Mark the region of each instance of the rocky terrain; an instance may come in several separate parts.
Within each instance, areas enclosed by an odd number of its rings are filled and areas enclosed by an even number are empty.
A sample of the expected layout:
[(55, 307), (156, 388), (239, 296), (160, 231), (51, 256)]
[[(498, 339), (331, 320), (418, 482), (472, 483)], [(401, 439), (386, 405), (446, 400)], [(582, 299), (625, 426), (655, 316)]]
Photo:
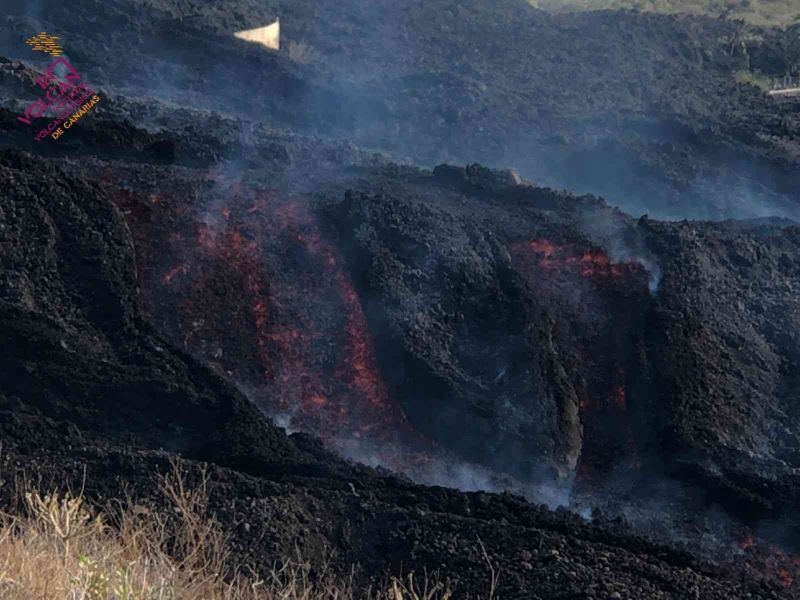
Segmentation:
[[(750, 65), (767, 75), (783, 76), (775, 33), (758, 29), (744, 36), (738, 24), (718, 19), (612, 12), (551, 15), (520, 1), (486, 2), (342, 2), (334, 5), (258, 0), (200, 3), (183, 0), (127, 0), (123, 2), (80, 2), (81, 11), (52, 0), (11, 0), (0, 27), (0, 56), (31, 59), (22, 31), (59, 30), (70, 57), (91, 82), (107, 93), (120, 92), (143, 99), (140, 107), (125, 117), (140, 125), (162, 127), (158, 109), (145, 99), (156, 96), (186, 107), (208, 109), (306, 133), (343, 138), (362, 147), (381, 149), (400, 160), (411, 159), (432, 166), (444, 162), (515, 167), (523, 176), (546, 185), (602, 195), (631, 214), (673, 218), (750, 218), (770, 215), (797, 216), (797, 104), (769, 99), (756, 87), (737, 83), (735, 72)], [(267, 24), (280, 15), (285, 45), (300, 44), (311, 47), (311, 62), (293, 60), (288, 50), (274, 55), (231, 36), (233, 31)]]
[[(736, 57), (724, 51), (729, 24), (707, 20), (606, 13), (552, 17), (521, 3), (340, 4), (335, 8), (303, 4), (82, 3), (81, 12), (45, 2), (13, 4), (0, 25), (0, 190), (0, 412), (5, 482), (22, 473), (46, 486), (82, 486), (100, 504), (128, 492), (154, 503), (153, 478), (180, 455), (191, 473), (210, 463), (212, 507), (231, 534), (237, 556), (263, 570), (296, 549), (317, 562), (332, 548), (341, 573), (358, 564), (358, 581), (405, 569), (438, 569), (453, 580), (461, 597), (485, 597), (492, 568), (499, 568), (501, 598), (777, 598), (798, 596), (800, 473), (800, 266), (800, 228), (796, 223), (796, 103), (775, 103), (731, 79)], [(37, 143), (15, 117), (36, 94), (36, 61), (25, 59), (24, 31), (59, 30), (70, 58), (104, 99), (60, 141)], [(312, 44), (318, 53), (311, 65), (244, 45), (222, 34), (279, 16), (289, 38)], [(660, 217), (767, 217), (713, 222), (656, 220)], [(541, 182), (608, 194), (609, 198), (558, 191)], [(518, 171), (486, 167), (474, 161), (517, 166)], [(767, 45), (752, 56), (769, 63)], [(377, 16), (397, 14), (393, 27)]]

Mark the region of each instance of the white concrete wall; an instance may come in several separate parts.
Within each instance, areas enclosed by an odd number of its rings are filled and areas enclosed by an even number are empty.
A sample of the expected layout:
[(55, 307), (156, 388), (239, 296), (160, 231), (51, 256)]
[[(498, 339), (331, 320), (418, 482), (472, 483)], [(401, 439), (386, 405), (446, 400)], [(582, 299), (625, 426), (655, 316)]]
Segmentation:
[(280, 50), (280, 23), (278, 19), (275, 22), (267, 26), (238, 32), (234, 34), (237, 38), (261, 44), (270, 49), (276, 50)]

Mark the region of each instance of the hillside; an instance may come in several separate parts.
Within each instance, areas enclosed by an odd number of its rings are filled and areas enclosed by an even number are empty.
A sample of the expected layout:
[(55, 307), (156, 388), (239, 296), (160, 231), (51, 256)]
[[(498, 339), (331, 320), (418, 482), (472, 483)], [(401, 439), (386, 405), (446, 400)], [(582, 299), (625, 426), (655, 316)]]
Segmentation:
[[(446, 161), (516, 168), (522, 176), (542, 184), (601, 195), (633, 215), (648, 214), (662, 218), (750, 218), (768, 215), (798, 216), (799, 120), (795, 102), (779, 102), (765, 96), (762, 90), (737, 82), (743, 58), (730, 50), (736, 25), (725, 21), (629, 13), (587, 13), (553, 16), (512, 0), (489, 5), (476, 0), (457, 4), (441, 0), (405, 6), (382, 0), (368, 7), (355, 0), (331, 6), (289, 2), (236, 0), (221, 8), (186, 1), (92, 4), (92, 19), (49, 0), (40, 3), (40, 21), (25, 2), (4, 16), (0, 50), (7, 57), (20, 59), (30, 54), (19, 31), (59, 28), (68, 43), (71, 55), (90, 80), (108, 92), (147, 97), (156, 90), (161, 98), (182, 106), (212, 110), (315, 135), (347, 140), (361, 147), (383, 150), (397, 159), (431, 166)], [(286, 51), (273, 56), (231, 37), (231, 32), (268, 22), (280, 13), (285, 40), (309, 44), (319, 56), (312, 64), (297, 64)], [(752, 60), (765, 75), (783, 72), (768, 43), (751, 51)], [(137, 122), (158, 127), (158, 115), (144, 104)], [(93, 21), (117, 23), (113, 37), (91, 25)], [(182, 26), (169, 34), (173, 20)]]
[[(296, 417), (291, 427), (314, 425), (324, 438), (329, 429), (362, 454), (382, 439), (396, 467), (424, 477), (427, 464), (450, 486), (469, 474), (451, 458), (402, 435), (405, 426), (390, 420), (400, 402), (414, 426), (453, 449), (453, 458), (471, 451), (446, 429), (426, 431), (415, 392), (387, 379), (393, 393), (384, 406), (369, 406), (380, 376), (364, 353), (371, 342), (350, 338), (360, 310), (392, 289), (388, 312), (409, 293), (429, 308), (411, 327), (445, 353), (437, 330), (454, 327), (470, 353), (447, 357), (461, 373), (437, 362), (412, 340), (384, 342), (409, 354), (405, 368), (419, 370), (418, 386), (472, 385), (464, 394), (459, 420), (468, 428), (495, 428), (501, 407), (476, 406), (474, 392), (491, 382), (509, 399), (528, 387), (522, 361), (512, 366), (507, 385), (485, 369), (518, 352), (489, 330), (481, 335), (434, 307), (486, 316), (527, 289), (488, 253), (496, 243), (478, 216), (458, 207), (534, 200), (538, 206), (514, 210), (537, 228), (554, 226), (584, 201), (541, 190), (498, 191), (497, 201), (479, 191), (454, 192), (445, 174), (369, 172), (357, 156), (340, 168), (361, 167), (364, 189), (377, 194), (387, 182), (395, 196), (357, 199), (331, 190), (329, 209), (269, 194), (254, 220), (246, 181), (230, 200), (231, 222), (217, 221), (207, 233), (185, 203), (210, 173), (204, 168), (159, 167), (157, 146), (140, 152), (137, 158), (67, 161), (64, 169), (48, 159), (4, 150), (0, 159), (0, 177), (3, 185), (0, 326), (5, 352), (0, 360), (0, 425), (3, 434), (2, 505), (13, 510), (14, 478), (24, 476), (43, 485), (84, 490), (90, 501), (102, 504), (129, 494), (144, 506), (160, 504), (155, 481), (178, 453), (194, 482), (202, 465), (210, 463), (209, 509), (230, 537), (235, 560), (267, 575), (275, 562), (299, 550), (317, 565), (331, 548), (338, 556), (332, 568), (345, 577), (355, 563), (361, 585), (387, 572), (438, 570), (448, 575), (461, 596), (487, 593), (491, 577), (476, 540), (482, 540), (492, 564), (504, 572), (498, 592), (504, 597), (557, 597), (566, 589), (632, 597), (698, 593), (703, 598), (780, 598), (792, 591), (764, 564), (759, 547), (722, 564), (638, 536), (618, 521), (553, 512), (514, 496), (424, 487), (339, 460), (306, 435), (287, 435), (258, 413), (257, 404), (270, 414), (289, 403)], [(625, 457), (625, 431), (610, 438), (600, 429), (580, 435), (573, 417), (557, 423), (537, 439), (514, 435), (509, 421), (495, 440), (567, 469), (570, 445), (624, 452), (585, 463), (586, 483), (607, 476), (617, 460)], [(454, 290), (438, 301), (407, 287), (419, 266), (412, 261), (427, 227), (435, 230), (428, 236), (483, 237), (478, 264), (447, 253), (436, 258)], [(378, 279), (358, 284), (358, 297), (348, 297), (350, 270), (332, 275), (332, 288), (293, 290), (306, 276), (358, 242), (373, 246), (371, 261), (390, 257), (380, 243), (408, 252), (374, 271)], [(194, 231), (205, 240), (173, 288), (147, 244), (163, 244), (157, 235), (141, 235), (164, 220), (173, 242)], [(534, 346), (516, 360), (536, 360), (542, 369), (567, 367), (573, 341), (546, 316), (522, 336), (556, 336), (546, 354), (537, 357)], [(541, 401), (528, 404), (532, 422), (520, 425), (523, 434), (543, 415), (574, 410), (578, 372), (567, 373)], [(305, 140), (267, 136), (249, 151), (268, 157), (261, 173), (281, 178), (299, 164), (271, 162), (285, 152), (294, 155)], [(275, 260), (299, 270), (271, 280), (262, 300), (272, 316), (262, 325), (249, 277)], [(341, 214), (344, 231), (356, 231), (347, 222), (374, 218), (361, 227), (368, 237), (341, 240), (316, 224), (326, 214)], [(616, 384), (588, 371), (598, 420), (621, 415), (603, 395)], [(286, 244), (277, 256), (260, 255), (244, 241), (274, 225)], [(277, 340), (299, 327), (291, 339), (305, 341), (301, 348), (276, 347), (285, 354), (270, 368), (255, 336)], [(538, 470), (534, 461), (517, 462), (499, 446), (483, 460), (518, 474)], [(249, 378), (263, 388), (251, 405), (232, 383)], [(586, 291), (603, 288), (607, 270), (600, 259)], [(340, 152), (316, 141), (313, 153), (321, 165)], [(442, 214), (418, 204), (420, 190), (441, 206)], [(561, 283), (555, 278), (548, 302), (556, 312)], [(297, 316), (285, 301), (300, 298), (308, 298), (295, 306), (314, 310)], [(309, 327), (334, 328), (329, 340), (317, 338)], [(119, 125), (105, 121), (97, 131), (109, 139)], [(143, 311), (136, 300), (137, 268), (145, 301)], [(317, 349), (338, 342), (332, 361)], [(580, 286), (581, 272), (566, 272), (567, 281)], [(330, 410), (313, 399), (325, 388)], [(523, 269), (539, 270), (535, 253)], [(401, 231), (410, 227), (418, 233), (404, 242)], [(507, 327), (514, 326), (514, 304), (509, 305)], [(606, 342), (617, 353), (619, 340), (613, 334)], [(631, 267), (627, 275), (639, 281), (640, 268)], [(393, 358), (379, 355), (382, 372)], [(172, 304), (175, 293), (191, 301)], [(161, 208), (152, 198), (170, 198)], [(480, 346), (495, 343), (489, 354)], [(220, 311), (219, 298), (230, 298)]]
[(634, 10), (672, 14), (681, 13), (686, 14), (703, 15), (715, 18), (722, 16), (731, 19), (740, 19), (756, 25), (771, 26), (783, 26), (793, 22), (800, 14), (800, 7), (795, 0), (530, 0), (532, 5), (542, 9), (556, 12), (588, 10)]
[[(298, 550), (315, 575), (325, 568), (363, 589), (390, 574), (437, 571), (451, 579), (457, 598), (489, 596), (492, 564), (502, 573), (496, 598), (529, 600), (554, 598), (775, 599), (800, 597), (800, 190), (800, 115), (797, 100), (776, 101), (734, 77), (746, 60), (767, 72), (777, 68), (777, 41), (767, 29), (741, 54), (730, 49), (739, 25), (719, 18), (611, 11), (550, 14), (520, 0), (314, 3), (303, 0), (78, 0), (74, 3), (11, 0), (0, 27), (0, 508), (20, 512), (14, 482), (32, 481), (38, 490), (83, 490), (89, 504), (104, 510), (126, 499), (167, 512), (156, 484), (177, 460), (193, 484), (208, 471), (208, 513), (229, 537), (231, 559), (262, 577)], [(103, 99), (60, 139), (37, 142), (17, 117), (43, 91), (35, 82), (51, 58), (33, 54), (24, 41), (39, 31), (58, 31), (69, 59)], [(285, 36), (283, 50), (271, 53), (231, 34), (278, 18)], [(289, 42), (312, 47), (300, 61)]]

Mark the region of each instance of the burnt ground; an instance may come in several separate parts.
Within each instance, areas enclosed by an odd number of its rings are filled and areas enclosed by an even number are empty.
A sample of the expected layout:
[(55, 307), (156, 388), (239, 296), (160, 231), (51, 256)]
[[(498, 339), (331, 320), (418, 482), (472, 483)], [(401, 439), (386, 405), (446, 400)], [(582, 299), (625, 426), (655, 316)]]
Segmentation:
[[(210, 463), (212, 508), (232, 535), (237, 557), (264, 569), (297, 546), (314, 561), (332, 547), (343, 573), (355, 562), (366, 576), (403, 569), (440, 568), (464, 595), (485, 593), (489, 580), (478, 537), (502, 570), (502, 598), (796, 597), (800, 475), (798, 271), (800, 227), (785, 218), (710, 223), (632, 218), (596, 196), (580, 196), (531, 184), (512, 171), (442, 165), (428, 170), (410, 164), (446, 158), (516, 162), (509, 152), (518, 142), (534, 161), (521, 171), (589, 186), (636, 212), (632, 199), (660, 215), (756, 216), (759, 201), (769, 214), (795, 215), (795, 105), (770, 105), (753, 89), (731, 84), (736, 57), (722, 51), (728, 23), (609, 13), (554, 18), (514, 3), (374, 7), (403, 14), (391, 34), (370, 15), (343, 4), (334, 18), (326, 7), (263, 5), (188, 15), (176, 4), (90, 3), (80, 12), (45, 3), (12, 5), (1, 30), (5, 53), (29, 25), (58, 23), (73, 61), (101, 87), (102, 105), (57, 143), (37, 144), (15, 120), (22, 102), (36, 96), (32, 66), (1, 58), (0, 248), (1, 421), (6, 481), (22, 470), (45, 486), (88, 483), (89, 496), (101, 503), (128, 490), (154, 503), (153, 478), (180, 455), (191, 473)], [(287, 22), (287, 36), (312, 41), (322, 55), (308, 67), (234, 43), (220, 33), (271, 17), (274, 10)], [(511, 34), (481, 37), (475, 60), (452, 62), (477, 26)], [(422, 486), (412, 480), (466, 490), (513, 490), (517, 496)], [(393, 53), (400, 42), (412, 32), (417, 52)], [(113, 25), (118, 34), (101, 36), (92, 23)], [(218, 66), (186, 71), (201, 58)], [(336, 455), (403, 473), (359, 466)], [(585, 517), (539, 505), (581, 509)]]

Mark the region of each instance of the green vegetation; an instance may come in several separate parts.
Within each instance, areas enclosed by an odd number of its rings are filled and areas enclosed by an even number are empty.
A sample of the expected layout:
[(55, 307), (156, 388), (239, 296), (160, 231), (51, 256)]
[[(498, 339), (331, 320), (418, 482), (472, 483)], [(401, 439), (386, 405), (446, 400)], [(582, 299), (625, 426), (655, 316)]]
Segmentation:
[(761, 74), (755, 73), (745, 70), (739, 70), (734, 75), (735, 80), (739, 82), (756, 86), (765, 91), (772, 89), (772, 81), (767, 77)]
[(714, 17), (724, 16), (735, 19), (743, 19), (753, 24), (762, 25), (784, 26), (793, 22), (800, 14), (800, 5), (797, 0), (529, 0), (530, 3), (542, 9), (561, 12), (580, 10), (621, 9), (634, 9), (653, 12), (703, 14)]

